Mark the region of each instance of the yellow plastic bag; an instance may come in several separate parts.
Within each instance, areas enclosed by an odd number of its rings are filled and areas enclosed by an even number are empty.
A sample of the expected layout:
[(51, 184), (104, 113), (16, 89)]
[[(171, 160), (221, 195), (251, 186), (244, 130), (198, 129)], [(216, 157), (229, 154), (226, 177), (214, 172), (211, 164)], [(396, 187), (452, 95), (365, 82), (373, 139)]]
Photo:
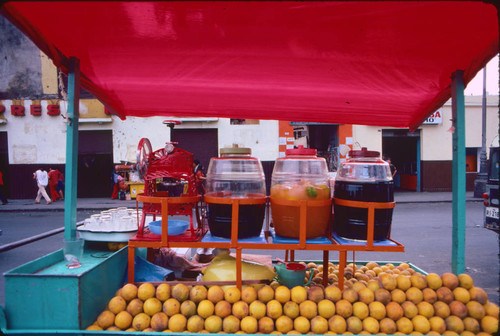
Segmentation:
[[(236, 259), (228, 254), (228, 252), (224, 251), (213, 259), (210, 265), (203, 270), (203, 281), (236, 281)], [(271, 281), (275, 276), (275, 272), (273, 268), (259, 263), (242, 260), (242, 280), (267, 280)], [(259, 288), (264, 285), (251, 285), (254, 287)]]

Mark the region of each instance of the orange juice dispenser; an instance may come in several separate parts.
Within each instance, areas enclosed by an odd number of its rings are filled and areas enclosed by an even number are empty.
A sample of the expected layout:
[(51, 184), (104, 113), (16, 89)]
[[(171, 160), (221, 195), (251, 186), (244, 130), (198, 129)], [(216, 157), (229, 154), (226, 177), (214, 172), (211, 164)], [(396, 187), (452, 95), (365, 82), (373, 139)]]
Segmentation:
[(306, 231), (306, 238), (313, 238), (327, 235), (329, 228), (332, 210), (331, 202), (329, 178), (326, 160), (317, 156), (317, 150), (301, 147), (286, 150), (285, 157), (277, 159), (272, 174), (271, 194), (270, 192), (272, 219), (276, 234), (283, 237), (292, 238), (299, 238), (300, 209), (298, 201), (307, 201)]
[[(370, 151), (364, 147), (360, 150), (350, 150), (348, 159), (340, 164), (335, 181), (335, 199), (351, 201), (372, 202), (394, 202), (394, 186), (389, 164), (380, 158), (380, 153), (376, 151)], [(367, 232), (368, 210), (364, 208), (346, 206), (334, 203), (334, 220), (333, 229), (334, 233), (344, 238), (359, 240), (367, 240)], [(379, 241), (390, 237), (393, 208), (386, 209), (376, 209), (374, 215), (374, 240)]]
[(264, 173), (260, 160), (251, 156), (251, 149), (234, 146), (230, 148), (222, 148), (220, 158), (211, 158), (207, 173), (207, 191), (205, 198), (208, 205), (208, 222), (210, 231), (213, 236), (231, 239), (232, 205), (228, 201), (239, 200), (238, 213), (238, 238), (247, 238), (259, 236), (262, 229), (265, 213), (265, 204), (266, 198)]

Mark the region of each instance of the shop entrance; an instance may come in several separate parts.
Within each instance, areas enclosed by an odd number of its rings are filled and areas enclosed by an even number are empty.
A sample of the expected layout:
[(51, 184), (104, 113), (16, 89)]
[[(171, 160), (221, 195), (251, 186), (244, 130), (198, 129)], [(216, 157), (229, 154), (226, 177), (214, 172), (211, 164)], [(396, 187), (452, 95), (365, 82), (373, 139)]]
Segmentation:
[(171, 137), (171, 141), (178, 142), (177, 146), (189, 152), (193, 153), (195, 160), (199, 160), (204, 167), (204, 173), (206, 176), (209, 162), (212, 157), (218, 157), (218, 136), (217, 129), (182, 129), (174, 128)]
[(82, 198), (111, 197), (112, 189), (113, 151), (112, 130), (98, 131), (79, 131), (78, 152), (78, 180), (77, 195)]
[[(308, 147), (316, 149), (318, 157), (323, 157), (327, 161), (328, 171), (336, 171), (338, 166), (338, 154), (337, 150), (339, 145), (338, 130), (338, 125), (336, 124), (310, 123), (302, 122), (290, 122), (290, 125), (294, 126), (294, 135), (297, 137), (301, 137), (303, 133), (307, 140)], [(305, 131), (306, 127), (308, 131)]]
[(412, 133), (406, 130), (383, 130), (382, 135), (382, 154), (390, 158), (397, 170), (397, 174), (394, 178), (395, 187), (406, 190), (421, 191), (420, 146), (420, 131), (418, 130)]
[(10, 199), (10, 182), (9, 184), (10, 178), (8, 152), (8, 139), (7, 132), (0, 132), (0, 171), (3, 176), (3, 183), (4, 181), (3, 192), (5, 197)]

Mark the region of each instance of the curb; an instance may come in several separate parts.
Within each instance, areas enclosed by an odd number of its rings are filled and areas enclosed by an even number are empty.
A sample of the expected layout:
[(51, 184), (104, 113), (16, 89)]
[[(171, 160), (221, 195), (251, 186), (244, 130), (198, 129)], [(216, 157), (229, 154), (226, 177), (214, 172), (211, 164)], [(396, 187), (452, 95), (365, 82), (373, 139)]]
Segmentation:
[[(0, 207), (0, 213), (3, 212), (50, 212), (48, 211), (57, 212), (63, 212), (65, 207), (57, 207), (43, 206), (45, 207), (29, 208), (21, 208), (5, 209)], [(452, 203), (452, 200), (448, 199), (442, 200), (404, 200), (396, 201), (396, 204), (404, 204), (427, 203)], [(92, 206), (77, 206), (77, 211), (107, 210), (114, 207), (117, 204), (109, 204), (106, 206), (98, 206), (100, 205)], [(483, 199), (479, 198), (475, 198), (471, 199), (466, 199), (466, 202), (483, 202)], [(125, 206), (135, 208), (135, 201), (134, 204), (124, 204), (121, 206)]]
[[(450, 200), (413, 200), (405, 201), (407, 200), (403, 200), (401, 201), (396, 201), (396, 204), (401, 204), (420, 203), (451, 203), (454, 201)], [(484, 200), (479, 198), (476, 198), (472, 199), (466, 199), (466, 202), (483, 202)]]

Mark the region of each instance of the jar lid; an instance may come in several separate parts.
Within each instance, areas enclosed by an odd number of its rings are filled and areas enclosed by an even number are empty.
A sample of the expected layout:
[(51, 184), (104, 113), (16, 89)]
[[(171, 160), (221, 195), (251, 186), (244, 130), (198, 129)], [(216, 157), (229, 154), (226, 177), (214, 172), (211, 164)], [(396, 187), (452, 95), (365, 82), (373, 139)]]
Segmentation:
[(379, 157), (380, 155), (380, 153), (376, 151), (368, 151), (366, 147), (362, 147), (362, 149), (360, 150), (353, 150), (349, 151), (349, 156), (354, 158), (359, 157)]
[(305, 156), (316, 156), (317, 154), (317, 150), (312, 148), (304, 148), (303, 145), (299, 145), (298, 148), (288, 149), (287, 148), (285, 152), (286, 156), (304, 155)]
[(241, 147), (240, 147), (236, 144), (235, 144), (231, 147), (222, 148), (220, 149), (220, 153), (221, 155), (228, 154), (233, 155), (237, 154), (244, 155), (251, 155), (251, 148)]

